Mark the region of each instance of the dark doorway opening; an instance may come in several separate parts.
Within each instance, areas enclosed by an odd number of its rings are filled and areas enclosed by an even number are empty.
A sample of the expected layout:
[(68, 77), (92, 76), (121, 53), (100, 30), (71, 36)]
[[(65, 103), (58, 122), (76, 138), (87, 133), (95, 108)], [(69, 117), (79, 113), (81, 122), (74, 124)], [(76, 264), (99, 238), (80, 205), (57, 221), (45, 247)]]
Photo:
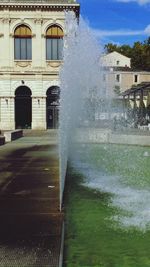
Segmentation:
[(28, 87), (24, 86), (21, 86), (17, 88), (15, 94), (15, 119), (16, 129), (18, 128), (29, 129), (31, 128), (32, 112), (32, 106), (31, 91)]
[(58, 128), (59, 111), (59, 98), (60, 90), (58, 86), (52, 86), (47, 90), (46, 107), (46, 112), (47, 124), (47, 128), (49, 129), (53, 129)]

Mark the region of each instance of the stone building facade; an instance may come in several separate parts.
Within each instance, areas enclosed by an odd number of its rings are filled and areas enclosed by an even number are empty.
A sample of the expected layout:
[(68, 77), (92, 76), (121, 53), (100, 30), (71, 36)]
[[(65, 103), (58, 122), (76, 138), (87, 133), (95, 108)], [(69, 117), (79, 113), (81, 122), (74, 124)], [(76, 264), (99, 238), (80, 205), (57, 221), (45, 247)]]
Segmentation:
[(9, 130), (19, 128), (44, 129), (57, 127), (58, 106), (59, 88), (59, 72), (62, 62), (63, 38), (65, 34), (65, 11), (74, 11), (78, 17), (79, 11), (79, 4), (74, 0), (17, 0), (1, 0), (0, 3), (0, 130)]
[(104, 72), (102, 74), (102, 88), (104, 97), (108, 97), (107, 98), (111, 97), (115, 97), (121, 93), (122, 93), (134, 86), (134, 87), (143, 82), (150, 82), (150, 72), (146, 71), (133, 71), (131, 68), (131, 59), (115, 51), (105, 55), (104, 55), (100, 58), (100, 62), (104, 68)]
[(107, 98), (111, 97), (115, 97), (120, 94), (134, 86), (136, 86), (141, 83), (144, 82), (150, 82), (150, 72), (142, 71), (133, 71), (127, 70), (129, 71), (117, 70), (113, 70), (111, 71), (106, 71), (103, 75), (103, 93)]

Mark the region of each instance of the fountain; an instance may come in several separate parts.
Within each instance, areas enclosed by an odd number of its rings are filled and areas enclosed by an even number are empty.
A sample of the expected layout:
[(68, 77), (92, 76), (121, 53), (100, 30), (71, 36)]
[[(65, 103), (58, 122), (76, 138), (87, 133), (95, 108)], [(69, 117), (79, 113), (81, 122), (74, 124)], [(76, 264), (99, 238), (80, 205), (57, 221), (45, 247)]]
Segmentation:
[[(62, 199), (68, 157), (73, 153), (75, 154), (75, 146), (73, 146), (77, 132), (81, 128), (81, 136), (83, 144), (86, 140), (88, 134), (91, 134), (91, 130), (98, 110), (102, 102), (102, 98), (105, 104), (108, 103), (107, 98), (103, 96), (103, 84), (102, 80), (104, 71), (100, 64), (99, 60), (101, 51), (102, 50), (93, 35), (91, 31), (83, 19), (81, 17), (79, 25), (73, 12), (68, 12), (66, 15), (66, 25), (67, 33), (65, 41), (64, 58), (64, 64), (60, 74), (61, 78), (60, 126), (60, 154), (61, 184), (61, 197)], [(138, 188), (133, 188), (121, 182), (121, 178), (117, 176), (108, 176), (101, 173), (87, 166), (86, 171), (80, 166), (80, 171), (88, 178), (86, 184), (92, 188), (98, 188), (102, 191), (113, 194), (112, 205), (131, 213), (129, 217), (120, 217), (119, 220), (124, 225), (143, 227), (143, 230), (150, 221), (150, 217), (148, 205), (146, 204), (147, 200), (150, 196), (150, 192), (145, 188), (142, 190)], [(107, 135), (110, 131), (107, 124), (107, 129), (104, 130), (102, 135), (102, 128), (98, 138), (103, 143), (111, 142)], [(88, 128), (86, 123), (88, 119)], [(97, 129), (94, 129), (94, 135)], [(140, 196), (146, 196), (143, 198)]]
[(109, 117), (111, 112), (110, 107), (110, 101), (104, 96), (103, 85), (103, 77), (104, 71), (99, 62), (100, 47), (89, 28), (81, 17), (79, 25), (73, 14), (69, 12), (66, 15), (66, 24), (67, 34), (65, 38), (64, 60), (64, 64), (60, 74), (61, 80), (60, 113), (60, 127), (59, 132), (60, 154), (61, 186), (60, 198), (62, 202), (68, 158), (74, 171), (69, 170), (69, 175), (70, 181), (68, 201), (67, 220), (68, 232), (66, 254), (68, 267), (82, 266), (102, 267), (106, 266), (117, 267), (144, 267), (149, 266), (149, 241), (150, 211), (149, 207), (150, 191), (149, 177), (150, 149), (148, 148), (136, 146), (128, 146), (125, 144), (142, 144), (142, 140), (139, 135), (135, 141), (133, 136), (112, 134), (109, 123), (101, 128), (101, 124), (96, 125), (96, 118), (101, 110), (101, 104), (106, 109)]
[[(67, 32), (65, 40), (64, 57), (64, 62), (63, 67), (60, 74), (61, 84), (60, 107), (60, 129), (59, 133), (60, 155), (61, 185), (61, 192), (60, 199), (62, 200), (66, 170), (67, 165), (68, 153), (69, 148), (72, 141), (75, 136), (75, 132), (79, 125), (83, 124), (83, 120), (85, 111), (85, 101), (89, 95), (90, 92), (93, 93), (93, 89), (95, 88), (97, 94), (101, 93), (100, 89), (101, 79), (101, 73), (98, 60), (99, 58), (100, 50), (99, 46), (82, 18), (80, 20), (80, 26), (78, 26), (78, 23), (74, 13), (69, 11), (66, 15), (66, 26)], [(91, 53), (87, 53), (87, 51), (94, 51)]]

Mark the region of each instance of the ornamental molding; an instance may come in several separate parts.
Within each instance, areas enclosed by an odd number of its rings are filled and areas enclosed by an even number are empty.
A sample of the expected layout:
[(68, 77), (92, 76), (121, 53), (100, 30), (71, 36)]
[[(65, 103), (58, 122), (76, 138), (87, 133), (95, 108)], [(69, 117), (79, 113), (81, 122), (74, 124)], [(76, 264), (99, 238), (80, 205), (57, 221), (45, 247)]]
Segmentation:
[(43, 19), (39, 18), (35, 18), (37, 19), (34, 19), (34, 23), (42, 25), (41, 24), (43, 23)]
[(59, 88), (60, 84), (60, 81), (58, 80), (53, 80), (49, 81), (44, 81), (43, 84), (43, 90), (46, 97), (46, 93), (49, 88), (53, 86), (58, 86)]
[(6, 17), (7, 18), (3, 18), (2, 21), (4, 24), (9, 24), (11, 21), (11, 19)]
[(27, 67), (31, 67), (31, 61), (16, 61), (15, 64), (17, 68), (18, 66), (23, 68)]
[(42, 26), (42, 32), (46, 32), (46, 31), (49, 27), (54, 25), (55, 24), (60, 27), (61, 27), (64, 32), (64, 23), (63, 22), (58, 19), (60, 18), (55, 18), (57, 19), (49, 20), (44, 21), (43, 25)]
[(22, 22), (20, 18), (16, 18), (18, 19), (12, 20), (12, 23), (10, 25), (10, 33), (13, 34), (14, 34), (15, 29), (23, 23), (24, 24), (31, 29), (32, 33), (34, 30), (35, 24), (34, 23), (34, 19), (28, 19), (24, 18), (24, 22)]
[(76, 14), (78, 18), (79, 14), (80, 6), (79, 4), (60, 4), (40, 3), (38, 5), (37, 1), (36, 3), (37, 4), (25, 1), (27, 2), (20, 2), (18, 3), (14, 1), (9, 1), (11, 2), (0, 2), (0, 10), (5, 10), (3, 9), (12, 10), (17, 10), (15, 11), (22, 10), (26, 11), (31, 10), (41, 10), (45, 11), (49, 10), (54, 11), (63, 11), (65, 10), (70, 11), (74, 11)]
[(52, 18), (48, 19), (50, 18), (43, 18), (43, 24), (49, 23), (49, 24), (53, 23), (54, 20)]
[[(11, 87), (14, 95), (15, 97), (15, 92), (17, 88), (21, 86), (25, 86), (29, 88), (33, 94), (34, 89), (33, 84), (33, 83), (29, 81), (27, 81), (24, 79), (17, 81), (18, 82), (14, 81), (12, 82), (12, 86)], [(22, 80), (23, 80), (24, 82), (22, 85)]]
[(11, 18), (11, 24), (17, 21), (19, 19), (15, 18)]
[(48, 67), (57, 68), (61, 66), (62, 62), (63, 61), (48, 61), (46, 62), (47, 66)]
[[(12, 33), (10, 33), (9, 36), (13, 38), (14, 37), (16, 36)], [(31, 37), (34, 38), (36, 37), (36, 34), (32, 34)], [(0, 35), (0, 37), (1, 37), (1, 36)]]

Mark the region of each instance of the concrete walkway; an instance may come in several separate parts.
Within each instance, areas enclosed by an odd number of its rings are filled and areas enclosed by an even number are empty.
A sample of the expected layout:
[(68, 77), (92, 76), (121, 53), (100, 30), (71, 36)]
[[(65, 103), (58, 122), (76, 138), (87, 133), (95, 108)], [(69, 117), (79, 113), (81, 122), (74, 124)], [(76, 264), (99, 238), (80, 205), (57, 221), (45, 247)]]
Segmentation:
[(26, 131), (26, 132), (24, 137), (0, 147), (0, 267), (6, 267), (37, 267), (58, 267), (61, 238), (62, 215), (59, 211), (59, 161), (58, 156), (57, 133), (55, 130), (39, 132)]

